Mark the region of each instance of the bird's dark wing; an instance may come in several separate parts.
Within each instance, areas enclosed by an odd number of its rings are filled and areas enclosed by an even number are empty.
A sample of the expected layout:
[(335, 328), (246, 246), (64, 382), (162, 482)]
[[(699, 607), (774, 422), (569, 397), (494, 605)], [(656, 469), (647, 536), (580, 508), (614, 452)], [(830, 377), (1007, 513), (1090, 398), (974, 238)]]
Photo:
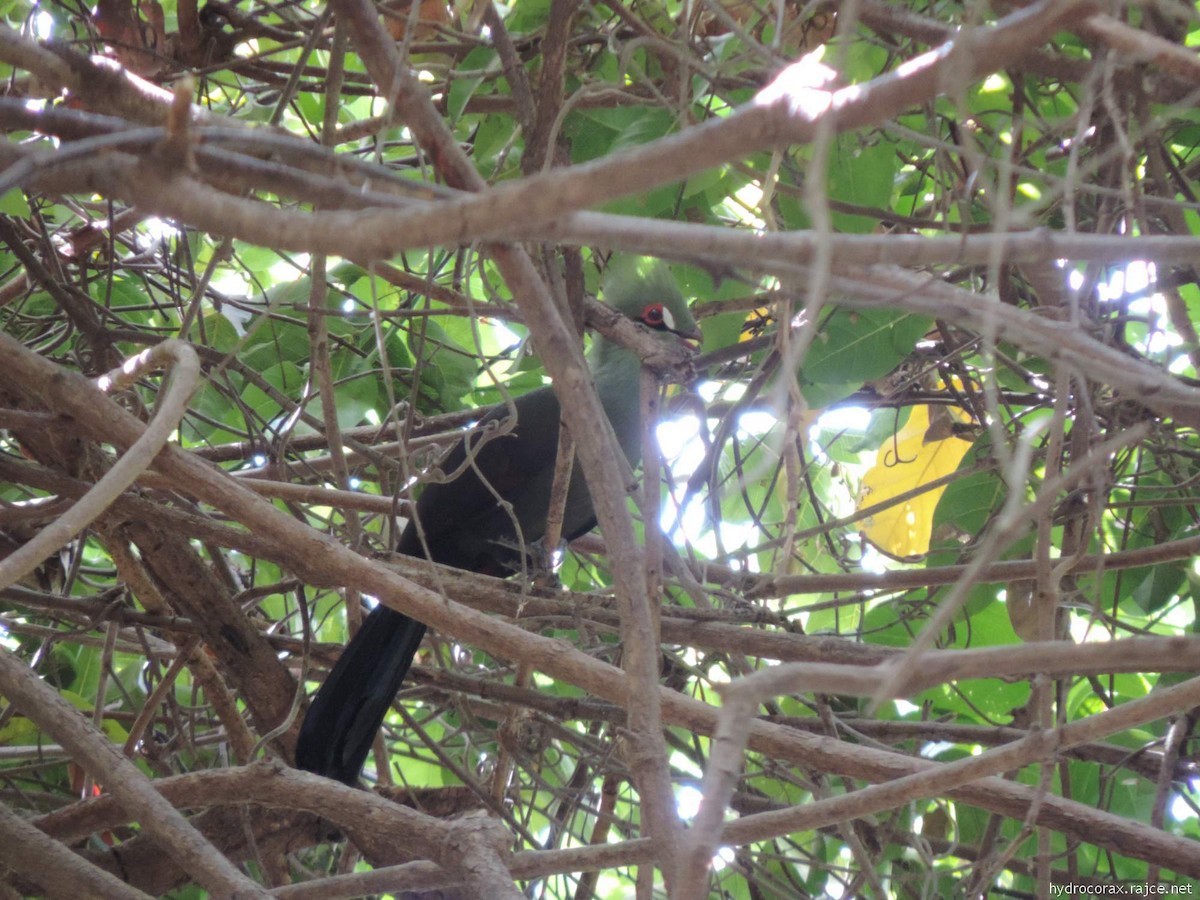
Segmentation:
[[(415, 514), (422, 524), (424, 541), (411, 520), (396, 549), (411, 556), (428, 556), (436, 562), (468, 570), (504, 574), (520, 566), (516, 521), (521, 523), (521, 536), (527, 544), (542, 538), (557, 450), (560, 407), (551, 389), (540, 389), (515, 400), (517, 421), (512, 432), (481, 443), (459, 442), (440, 465), (446, 473), (463, 470), (453, 481), (429, 483), (418, 500)], [(426, 630), (425, 624), (380, 605), (373, 610), (337, 661), (308, 710), (299, 737), (295, 761), (299, 767), (352, 785), (356, 781), (378, 730), (408, 670)], [(569, 516), (563, 533), (569, 538), (593, 527), (594, 517), (583, 523), (579, 515)], [(567, 507), (580, 507), (573, 480)], [(503, 408), (481, 421), (501, 418), (508, 413)], [(470, 448), (476, 450), (471, 466), (463, 466)], [(585, 493), (583, 515), (590, 516), (590, 500)], [(506, 499), (507, 509), (497, 498)]]
[[(509, 433), (484, 439), (473, 434), (455, 446), (438, 467), (447, 474), (460, 472), (453, 480), (427, 484), (416, 503), (415, 514), (421, 530), (410, 520), (398, 543), (397, 551), (461, 569), (499, 574), (510, 571), (519, 557), (517, 549), (521, 539), (528, 545), (542, 536), (556, 456), (560, 423), (560, 405), (552, 390), (544, 387), (515, 399), (516, 423)], [(482, 419), (480, 424), (503, 420), (508, 412), (502, 407)], [(502, 497), (511, 506), (506, 509), (497, 500)]]

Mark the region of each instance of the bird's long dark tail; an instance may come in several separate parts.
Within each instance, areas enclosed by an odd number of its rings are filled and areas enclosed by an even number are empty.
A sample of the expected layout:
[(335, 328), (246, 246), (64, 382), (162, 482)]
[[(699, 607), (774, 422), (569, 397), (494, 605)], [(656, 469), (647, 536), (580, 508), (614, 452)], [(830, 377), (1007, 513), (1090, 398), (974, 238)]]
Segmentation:
[(355, 783), (382, 722), (422, 640), (426, 625), (381, 605), (373, 610), (345, 649), (313, 700), (301, 728), (296, 753), (297, 767), (352, 785)]

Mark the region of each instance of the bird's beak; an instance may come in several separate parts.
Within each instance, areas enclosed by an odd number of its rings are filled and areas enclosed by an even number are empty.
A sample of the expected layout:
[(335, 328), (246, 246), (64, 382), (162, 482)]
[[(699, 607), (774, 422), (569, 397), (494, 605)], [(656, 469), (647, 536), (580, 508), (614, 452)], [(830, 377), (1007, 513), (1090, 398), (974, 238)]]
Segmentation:
[(694, 352), (699, 352), (702, 345), (703, 336), (698, 327), (687, 332), (681, 331), (674, 332), (681, 342)]

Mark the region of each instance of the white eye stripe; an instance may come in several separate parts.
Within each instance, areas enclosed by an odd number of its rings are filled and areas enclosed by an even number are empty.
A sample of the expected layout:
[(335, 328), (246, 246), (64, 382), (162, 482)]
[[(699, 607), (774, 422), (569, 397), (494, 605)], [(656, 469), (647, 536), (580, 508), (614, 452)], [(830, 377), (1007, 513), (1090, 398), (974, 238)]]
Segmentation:
[(671, 311), (665, 307), (662, 307), (661, 312), (663, 322), (666, 327), (673, 330), (675, 325)]

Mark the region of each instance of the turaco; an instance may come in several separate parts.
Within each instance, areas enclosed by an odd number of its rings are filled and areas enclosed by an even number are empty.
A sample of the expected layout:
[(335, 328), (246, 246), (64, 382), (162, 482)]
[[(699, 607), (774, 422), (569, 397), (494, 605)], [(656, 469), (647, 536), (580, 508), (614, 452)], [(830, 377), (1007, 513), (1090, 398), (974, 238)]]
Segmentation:
[[(410, 520), (398, 541), (397, 552), (469, 571), (503, 575), (522, 570), (521, 539), (530, 547), (544, 536), (560, 426), (560, 405), (552, 389), (547, 385), (515, 399), (516, 421), (511, 433), (491, 438), (479, 447), (472, 465), (465, 466), (467, 443), (459, 442), (439, 465), (444, 472), (463, 471), (453, 480), (428, 484), (414, 506), (420, 529)], [(313, 700), (301, 728), (296, 755), (297, 766), (351, 785), (356, 781), (376, 734), (425, 634), (425, 624), (379, 604), (347, 646)], [(641, 263), (611, 267), (602, 294), (607, 302), (630, 318), (645, 324), (665, 341), (697, 338), (698, 328), (670, 273), (662, 265)], [(639, 387), (640, 360), (634, 353), (602, 337), (596, 337), (588, 362), (600, 400), (630, 467), (639, 465), (641, 450)], [(562, 538), (572, 540), (593, 529), (597, 521), (581, 469), (576, 463), (571, 478), (562, 527)], [(501, 406), (482, 420), (504, 418), (508, 410)], [(496, 500), (498, 496), (509, 503), (508, 510)]]

